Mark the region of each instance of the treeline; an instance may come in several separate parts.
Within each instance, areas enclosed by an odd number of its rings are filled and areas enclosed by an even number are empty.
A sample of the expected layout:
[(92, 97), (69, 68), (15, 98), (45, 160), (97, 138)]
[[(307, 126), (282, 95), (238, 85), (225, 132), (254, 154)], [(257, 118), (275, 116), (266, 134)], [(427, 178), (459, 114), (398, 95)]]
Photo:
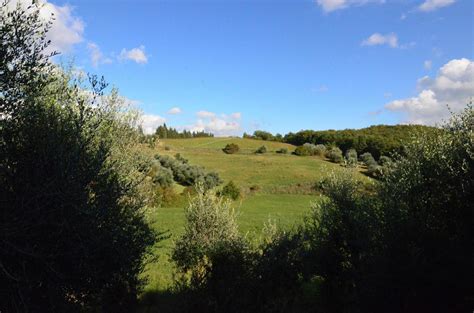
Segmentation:
[(214, 137), (214, 134), (205, 132), (206, 131), (190, 131), (184, 130), (180, 132), (176, 129), (171, 127), (167, 127), (166, 123), (157, 128), (155, 132), (155, 136), (158, 136), (158, 138), (165, 139), (172, 139), (193, 138), (210, 137)]
[(412, 139), (414, 135), (422, 133), (436, 130), (436, 128), (418, 125), (397, 125), (393, 126), (385, 125), (378, 125), (360, 129), (330, 130), (321, 131), (305, 130), (294, 133), (291, 132), (282, 137), (280, 134), (274, 135), (264, 131), (255, 131), (253, 135), (244, 134), (245, 138), (252, 138), (273, 141), (279, 141), (299, 146), (308, 143), (316, 145), (321, 144), (328, 146), (336, 146), (344, 152), (354, 148), (359, 155), (368, 152), (377, 160), (383, 155), (390, 155), (394, 153), (403, 153), (404, 145)]

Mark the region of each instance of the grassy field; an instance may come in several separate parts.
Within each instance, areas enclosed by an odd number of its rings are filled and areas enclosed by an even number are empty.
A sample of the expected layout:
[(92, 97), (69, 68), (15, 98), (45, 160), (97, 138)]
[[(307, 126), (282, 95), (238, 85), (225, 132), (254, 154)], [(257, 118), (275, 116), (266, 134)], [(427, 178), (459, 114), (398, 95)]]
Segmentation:
[[(238, 216), (240, 231), (249, 237), (258, 239), (262, 228), (269, 219), (276, 222), (281, 228), (289, 228), (301, 222), (303, 216), (309, 212), (312, 201), (318, 201), (319, 196), (311, 186), (331, 173), (343, 170), (341, 166), (317, 157), (300, 157), (290, 154), (278, 154), (274, 152), (281, 148), (287, 148), (290, 152), (294, 150), (294, 146), (282, 143), (261, 141), (252, 139), (232, 138), (196, 138), (194, 139), (174, 139), (162, 140), (151, 153), (174, 155), (178, 153), (188, 159), (191, 164), (203, 166), (208, 170), (217, 172), (225, 183), (232, 180), (240, 187), (244, 195), (242, 199), (234, 203)], [(175, 239), (183, 232), (184, 224), (184, 207), (162, 207), (153, 209), (150, 215), (153, 227), (161, 231), (169, 231), (170, 238), (159, 243), (154, 251), (158, 259), (148, 265), (143, 275), (149, 279), (144, 291), (158, 291), (166, 290), (172, 283), (173, 268), (169, 256)], [(229, 143), (237, 143), (241, 150), (236, 154), (228, 155), (222, 152), (222, 148)], [(267, 147), (268, 153), (260, 155), (253, 154), (255, 150), (263, 145)], [(356, 174), (359, 179), (367, 181), (367, 177), (361, 174)]]

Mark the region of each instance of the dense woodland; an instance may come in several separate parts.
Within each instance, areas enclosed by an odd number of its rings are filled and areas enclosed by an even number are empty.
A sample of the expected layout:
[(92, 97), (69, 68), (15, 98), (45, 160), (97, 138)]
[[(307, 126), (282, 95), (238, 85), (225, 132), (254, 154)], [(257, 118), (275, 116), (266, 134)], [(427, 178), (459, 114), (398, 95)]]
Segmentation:
[(335, 145), (343, 151), (351, 149), (355, 149), (358, 154), (369, 153), (377, 159), (383, 155), (388, 156), (394, 153), (403, 153), (403, 148), (404, 144), (412, 140), (418, 134), (424, 132), (435, 131), (435, 128), (426, 126), (416, 125), (398, 125), (394, 126), (384, 125), (378, 125), (360, 129), (330, 130), (319, 131), (309, 130), (303, 130), (296, 133), (289, 133), (283, 136), (279, 134), (275, 135), (268, 132), (257, 130), (252, 135), (244, 134), (244, 138), (251, 138), (272, 141), (279, 141), (295, 145), (300, 146), (306, 143), (316, 144), (322, 144), (328, 146)]
[[(144, 281), (140, 276), (146, 263), (155, 261), (149, 250), (165, 237), (151, 228), (146, 210), (174, 183), (192, 188), (185, 210), (184, 232), (173, 244), (171, 258), (176, 268), (175, 279), (166, 301), (171, 301), (175, 312), (453, 312), (470, 312), (474, 306), (472, 289), (474, 232), (473, 200), (474, 182), (474, 111), (471, 104), (435, 132), (419, 126), (377, 126), (355, 131), (301, 132), (284, 136), (282, 140), (303, 146), (312, 155), (323, 153), (334, 162), (345, 162), (347, 169), (318, 183), (324, 197), (312, 207), (309, 215), (290, 231), (283, 231), (271, 223), (264, 228), (261, 241), (255, 242), (240, 232), (231, 199), (240, 197), (238, 188), (229, 182), (222, 189), (220, 176), (192, 164), (180, 155), (173, 157), (144, 153), (140, 142), (139, 115), (125, 105), (117, 90), (109, 90), (104, 80), (92, 75), (78, 77), (72, 69), (58, 67), (51, 59), (56, 53), (46, 53), (49, 43), (45, 38), (51, 24), (43, 22), (37, 6), (12, 9), (6, 2), (0, 5), (0, 294), (0, 312), (133, 312), (137, 308)], [(359, 157), (371, 163), (374, 155), (384, 167), (378, 178), (365, 184), (355, 179), (352, 167)], [(235, 157), (239, 147), (230, 147), (224, 157)], [(379, 156), (399, 151), (403, 145), (403, 153), (394, 154), (390, 161)], [(258, 157), (265, 158), (266, 149), (261, 148)]]

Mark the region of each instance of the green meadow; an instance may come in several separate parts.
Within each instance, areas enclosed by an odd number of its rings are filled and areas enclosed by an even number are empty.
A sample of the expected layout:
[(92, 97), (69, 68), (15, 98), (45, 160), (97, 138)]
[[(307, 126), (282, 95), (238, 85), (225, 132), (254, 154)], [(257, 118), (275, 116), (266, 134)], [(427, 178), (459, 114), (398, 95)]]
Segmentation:
[[(284, 143), (238, 138), (195, 138), (191, 139), (164, 139), (153, 149), (146, 148), (149, 153), (169, 155), (173, 156), (179, 153), (193, 165), (200, 165), (208, 171), (216, 171), (225, 183), (232, 180), (238, 185), (242, 192), (242, 199), (233, 202), (234, 207), (237, 212), (240, 231), (253, 240), (259, 240), (263, 226), (270, 221), (277, 224), (280, 229), (290, 229), (302, 221), (305, 215), (310, 212), (311, 203), (317, 201), (320, 197), (313, 187), (315, 183), (326, 177), (332, 173), (344, 170), (340, 165), (332, 163), (320, 157), (301, 157), (290, 154), (296, 147)], [(149, 213), (152, 226), (159, 231), (166, 231), (170, 237), (154, 246), (154, 254), (157, 258), (148, 264), (143, 275), (148, 279), (144, 292), (161, 291), (165, 290), (171, 286), (173, 277), (173, 265), (168, 259), (175, 240), (184, 230), (184, 207), (187, 203), (184, 195), (179, 202), (179, 206), (152, 208)], [(235, 143), (241, 148), (237, 154), (226, 154), (221, 150), (227, 143)], [(255, 150), (263, 145), (267, 147), (267, 154), (254, 154)], [(356, 173), (356, 177), (364, 182), (370, 180), (364, 175)], [(282, 148), (288, 149), (288, 154), (280, 154), (275, 152)], [(176, 192), (181, 192), (183, 187), (176, 185)]]

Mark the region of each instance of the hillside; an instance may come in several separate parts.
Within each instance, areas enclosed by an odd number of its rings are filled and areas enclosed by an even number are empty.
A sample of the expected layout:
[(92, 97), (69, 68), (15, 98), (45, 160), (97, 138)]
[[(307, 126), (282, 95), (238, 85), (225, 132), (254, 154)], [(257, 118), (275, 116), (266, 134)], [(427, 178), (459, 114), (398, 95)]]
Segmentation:
[[(173, 156), (178, 153), (188, 160), (190, 164), (203, 166), (207, 170), (217, 172), (224, 181), (224, 184), (231, 180), (239, 186), (244, 197), (233, 204), (240, 215), (238, 219), (241, 231), (251, 237), (257, 239), (264, 224), (271, 220), (284, 228), (288, 228), (301, 221), (302, 217), (309, 212), (311, 203), (318, 200), (319, 194), (312, 188), (315, 183), (333, 172), (341, 171), (345, 168), (318, 157), (301, 157), (290, 154), (296, 147), (289, 144), (252, 139), (234, 138), (195, 138), (191, 139), (164, 139), (152, 150), (147, 152)], [(158, 262), (149, 265), (146, 275), (149, 279), (148, 290), (158, 290), (166, 288), (171, 281), (172, 267), (168, 260), (168, 254), (172, 246), (173, 240), (182, 232), (184, 220), (183, 208), (186, 203), (185, 196), (179, 204), (172, 207), (164, 207), (153, 210), (152, 218), (154, 227), (159, 230), (168, 230), (171, 238), (161, 243), (160, 247), (156, 252), (160, 257)], [(238, 153), (229, 155), (222, 152), (222, 148), (229, 143), (239, 144), (240, 149)], [(253, 152), (263, 144), (267, 147), (267, 153), (259, 155)], [(284, 148), (289, 149), (289, 154), (278, 154), (274, 151)], [(357, 174), (358, 179), (365, 181), (370, 181), (365, 175)], [(181, 191), (183, 187), (176, 185), (176, 191)]]

